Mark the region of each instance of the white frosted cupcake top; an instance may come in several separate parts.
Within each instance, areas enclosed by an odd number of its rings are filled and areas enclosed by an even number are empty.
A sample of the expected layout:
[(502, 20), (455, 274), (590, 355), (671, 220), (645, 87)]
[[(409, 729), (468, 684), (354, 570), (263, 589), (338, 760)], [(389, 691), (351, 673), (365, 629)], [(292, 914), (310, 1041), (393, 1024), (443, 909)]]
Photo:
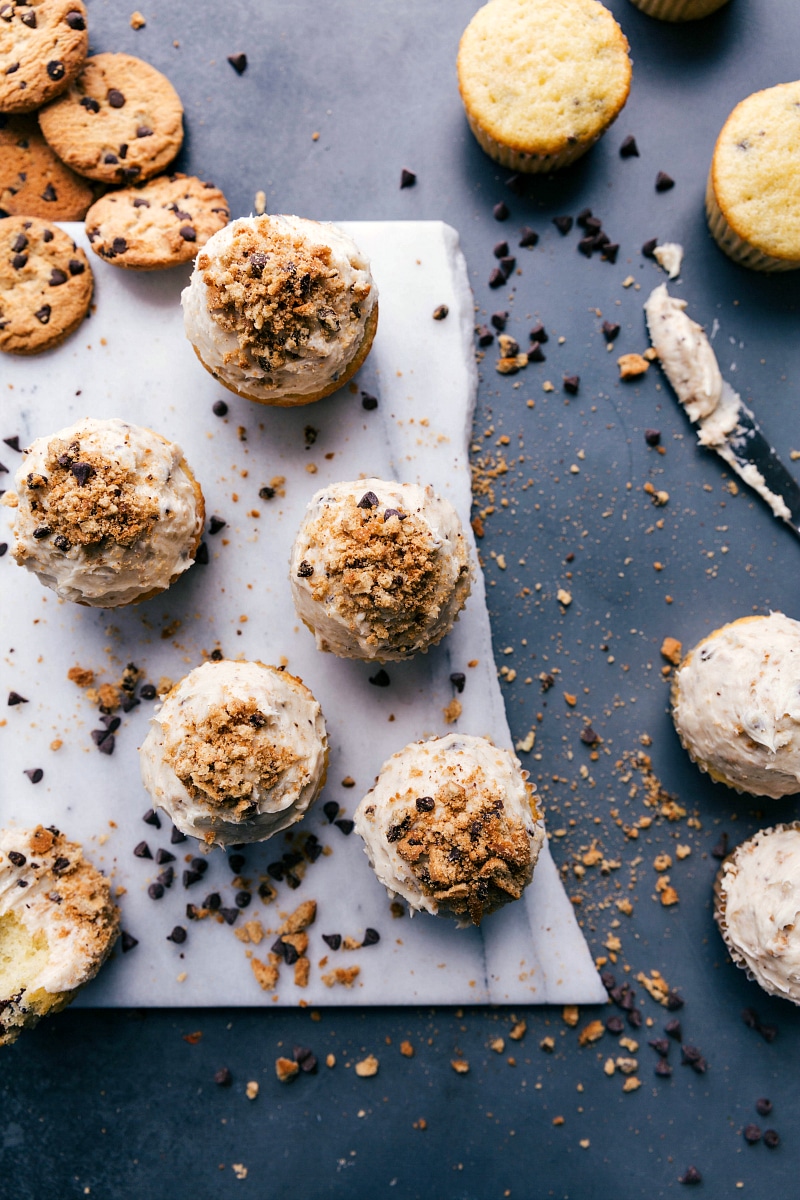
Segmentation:
[(349, 236), (336, 226), (293, 216), (263, 216), (237, 219), (209, 239), (197, 259), (188, 287), (181, 293), (186, 333), (205, 365), (231, 387), (262, 399), (275, 401), (284, 396), (313, 396), (339, 377), (357, 353), (363, 341), (367, 321), (378, 299), (368, 260)]
[(480, 737), (452, 734), (408, 745), (385, 762), (373, 788), (363, 799), (355, 812), (355, 825), (377, 877), (391, 895), (399, 894), (412, 910), (454, 916), (463, 924), (479, 924), (483, 915), (520, 896), (530, 880), (545, 835), (535, 804), (534, 790), (515, 755)]
[(675, 674), (673, 716), (678, 733), (698, 765), (737, 790), (776, 798), (800, 792), (800, 623), (780, 613), (742, 618), (714, 632), (691, 651)]
[(299, 680), (277, 668), (254, 662), (221, 661), (198, 666), (171, 690), (150, 721), (150, 730), (140, 750), (141, 778), (155, 805), (162, 807), (183, 833), (220, 845), (242, 842), (262, 841), (299, 820), (323, 785), (327, 760), (327, 735), (321, 710), (311, 693)]
[(369, 478), (333, 484), (317, 492), (310, 502), (292, 549), (290, 565), (291, 588), (297, 612), (315, 633), (318, 646), (340, 656), (364, 659), (402, 660), (437, 643), (451, 628), (469, 593), (471, 573), (466, 539), (456, 509), (431, 488)]
[[(80, 846), (70, 842), (60, 832), (39, 827), (33, 830), (0, 830), (0, 923), (8, 919), (18, 921), (35, 944), (35, 953), (26, 956), (24, 961), (6, 963), (0, 953), (0, 1002), (11, 999), (5, 992), (7, 984), (23, 986), (29, 994), (40, 988), (51, 994), (69, 992), (81, 986), (94, 976), (110, 950), (118, 931), (119, 911), (111, 901), (109, 884), (102, 874), (84, 860)], [(24, 1007), (24, 995), (16, 1002)], [(0, 1032), (2, 1027), (2, 1010), (0, 1006)]]
[(749, 972), (766, 991), (800, 1004), (800, 829), (788, 826), (762, 830), (736, 848), (721, 869), (719, 886), (721, 903), (716, 912), (718, 922), (734, 957), (740, 958)]
[(186, 471), (181, 448), (145, 428), (117, 419), (101, 420), (85, 418), (53, 435), (37, 439), (24, 455), (15, 477), (17, 496), (14, 557), (63, 599), (108, 608), (128, 604), (149, 591), (165, 589), (173, 578), (190, 567), (205, 517), (194, 483)]

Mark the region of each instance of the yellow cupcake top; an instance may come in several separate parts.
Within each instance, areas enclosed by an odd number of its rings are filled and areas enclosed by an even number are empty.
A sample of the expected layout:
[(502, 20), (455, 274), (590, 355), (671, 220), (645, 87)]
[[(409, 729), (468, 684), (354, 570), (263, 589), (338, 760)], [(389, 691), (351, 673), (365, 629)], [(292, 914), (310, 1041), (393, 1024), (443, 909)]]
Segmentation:
[(718, 138), (712, 162), (711, 179), (717, 202), (731, 228), (741, 238), (772, 257), (795, 260), (800, 258), (800, 81), (793, 81), (754, 93), (737, 105), (728, 118)]
[(462, 36), (458, 57), (458, 76), (462, 98), (469, 114), (492, 138), (520, 152), (540, 155), (558, 153), (568, 145), (595, 140), (614, 119), (626, 101), (632, 76), (627, 39), (609, 11), (595, 0), (491, 0), (475, 16)]

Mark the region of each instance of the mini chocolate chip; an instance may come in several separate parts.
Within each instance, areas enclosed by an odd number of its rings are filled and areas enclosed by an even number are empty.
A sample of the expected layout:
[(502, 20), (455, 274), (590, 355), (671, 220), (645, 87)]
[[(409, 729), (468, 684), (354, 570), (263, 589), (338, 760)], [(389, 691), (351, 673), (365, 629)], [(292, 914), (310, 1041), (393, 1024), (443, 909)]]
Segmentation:
[(15, 62), (10, 65), (6, 68), (5, 74), (10, 75), (15, 73), (19, 70), (20, 64), (19, 62)]
[(302, 1072), (307, 1073), (316, 1073), (318, 1065), (317, 1058), (309, 1048), (296, 1046), (293, 1050), (293, 1055), (294, 1059), (298, 1064)]
[(512, 256), (504, 256), (500, 261), (500, 268), (506, 280), (510, 277), (516, 265), (516, 258)]
[(210, 535), (214, 536), (226, 527), (226, 521), (216, 516), (211, 516), (209, 520), (209, 527), (208, 531)]
[(415, 186), (417, 178), (416, 173), (403, 167), (401, 173), (400, 188), (401, 190)]
[(252, 900), (252, 895), (249, 891), (241, 890), (236, 893), (234, 900), (237, 908), (242, 909), (249, 907)]
[(113, 239), (111, 248), (114, 255), (122, 254), (126, 252), (128, 248), (127, 240), (123, 237), (119, 236)]
[(614, 1015), (607, 1018), (605, 1024), (607, 1031), (613, 1035), (617, 1036), (623, 1032), (625, 1026), (623, 1020), (618, 1016)]
[(666, 1033), (671, 1037), (678, 1041), (681, 1041), (682, 1035), (681, 1022), (677, 1019), (672, 1019), (665, 1024), (664, 1028)]
[(652, 447), (658, 446), (660, 444), (661, 434), (659, 430), (651, 429), (646, 429), (644, 433), (644, 437), (646, 444)]
[(509, 246), (507, 241), (501, 241), (496, 244), (493, 249), (493, 253), (496, 258), (500, 259), (508, 255), (509, 251)]
[(655, 249), (658, 244), (658, 238), (651, 238), (642, 245), (641, 252), (643, 256), (653, 258)]
[(502, 333), (505, 330), (509, 317), (508, 311), (498, 311), (492, 314), (491, 313), (490, 321), (494, 329)]
[(565, 236), (571, 231), (573, 224), (573, 218), (570, 216), (557, 216), (552, 219), (552, 222), (563, 236)]
[(40, 197), (47, 202), (54, 202), (58, 199), (56, 190), (52, 183), (48, 183)]
[(228, 411), (228, 405), (225, 401), (220, 399), (213, 404), (212, 409), (213, 414), (218, 417), (223, 417), (227, 415)]
[(389, 675), (382, 667), (375, 675), (369, 677), (369, 683), (378, 687), (388, 687), (391, 681)]
[(766, 1098), (759, 1098), (755, 1104), (756, 1111), (762, 1116), (766, 1116), (771, 1113), (773, 1106), (771, 1101)]
[(238, 53), (228, 56), (226, 59), (240, 77), (245, 71), (248, 64), (248, 60), (245, 53)]
[(166, 940), (170, 940), (175, 944), (182, 944), (186, 942), (187, 938), (187, 930), (182, 926), (178, 925), (173, 928)]
[(158, 881), (166, 888), (170, 888), (174, 880), (175, 873), (173, 866), (167, 866), (164, 871), (160, 872), (157, 877)]
[(619, 148), (619, 153), (621, 158), (638, 157), (639, 155), (638, 147), (635, 139), (632, 135), (628, 135), (624, 139)]
[(660, 193), (670, 190), (675, 185), (675, 181), (666, 173), (662, 171), (659, 171), (656, 178), (655, 186), (655, 190)]
[(362, 390), (361, 395), (362, 407), (368, 411), (374, 411), (378, 406), (378, 398)]
[(354, 822), (349, 819), (342, 818), (334, 821), (335, 826), (346, 836), (348, 836), (352, 833), (354, 826)]
[(603, 248), (601, 254), (601, 260), (609, 262), (613, 264), (616, 262), (619, 250), (619, 244), (608, 242)]
[(77, 259), (70, 259), (68, 266), (69, 272), (71, 276), (83, 274), (85, 270), (85, 264)]
[(763, 1138), (764, 1144), (770, 1149), (777, 1148), (780, 1143), (780, 1138), (777, 1132), (771, 1128), (764, 1131)]
[(300, 578), (308, 578), (312, 576), (314, 572), (313, 566), (306, 560), (302, 560), (297, 571), (297, 576)]
[(362, 944), (366, 946), (377, 944), (380, 940), (380, 935), (378, 931), (371, 927), (367, 927), (364, 936)]
[(8, 547), (8, 543), (2, 542), (0, 545), (0, 559), (7, 553)]
[(542, 362), (546, 361), (546, 357), (543, 352), (539, 341), (534, 341), (531, 345), (528, 351), (528, 360), (534, 362)]
[(593, 252), (596, 248), (596, 241), (594, 235), (592, 235), (580, 239), (577, 244), (577, 251), (588, 258), (591, 258)]
[(28, 254), (20, 253), (14, 255), (11, 261), (12, 267), (16, 270), (18, 270), (25, 266), (28, 261)]
[(208, 861), (203, 858), (195, 857), (191, 859), (190, 867), (201, 875), (204, 875), (208, 869)]
[(357, 507), (364, 509), (370, 509), (378, 506), (380, 502), (375, 493), (371, 491), (367, 491), (357, 503)]
[(54, 287), (60, 286), (67, 282), (68, 276), (64, 271), (58, 268), (52, 268), (49, 281), (49, 286)]
[(340, 805), (334, 801), (328, 801), (323, 806), (323, 811), (329, 822), (333, 822), (338, 816)]
[(448, 306), (444, 304), (439, 304), (434, 310), (432, 314), (433, 319), (437, 321), (442, 321), (448, 316), (449, 310)]
[(115, 88), (110, 88), (107, 93), (107, 98), (109, 105), (113, 108), (119, 109), (125, 105), (126, 99), (123, 93), (119, 90)]
[(155, 882), (150, 884), (147, 890), (150, 898), (154, 900), (159, 900), (163, 897), (165, 890), (163, 885), (159, 882)]
[(689, 1185), (700, 1184), (702, 1181), (702, 1176), (696, 1167), (690, 1164), (687, 1168), (683, 1176), (678, 1177), (678, 1181), (680, 1184)]
[(451, 683), (458, 694), (463, 693), (465, 687), (466, 677), (463, 672), (452, 672), (449, 677)]
[(542, 345), (548, 342), (549, 336), (544, 326), (540, 323), (539, 323), (529, 331), (529, 339), (533, 342), (537, 342)]
[(579, 390), (580, 377), (576, 375), (563, 376), (563, 388), (566, 393), (573, 395), (577, 395)]
[(519, 246), (523, 248), (532, 248), (538, 243), (539, 237), (538, 233), (529, 227), (523, 226), (520, 231), (520, 237)]
[(476, 328), (476, 334), (479, 346), (484, 347), (491, 345), (494, 340), (494, 335), (485, 324)]
[(171, 832), (170, 839), (170, 844), (179, 844), (187, 840), (187, 835), (178, 829), (174, 827)]
[(226, 924), (232, 926), (237, 921), (239, 914), (239, 910), (235, 908), (220, 908), (219, 912)]
[(599, 736), (591, 725), (586, 725), (581, 731), (579, 736), (582, 743), (586, 745), (596, 745), (600, 740)]
[(37, 28), (37, 21), (35, 12), (31, 10), (23, 13), (20, 19), (23, 24), (32, 29)]
[(27, 860), (25, 855), (20, 852), (11, 850), (8, 854), (8, 858), (13, 865), (17, 867), (21, 867), (25, 865)]
[(633, 1028), (641, 1028), (643, 1021), (642, 1014), (637, 1008), (627, 1013), (627, 1020), (629, 1025)]
[[(15, 252), (20, 252), (25, 250), (28, 246), (28, 239), (24, 234), (20, 233), (14, 239), (10, 248)], [(7, 441), (9, 440), (5, 439), (3, 440)]]
[[(52, 868), (54, 873), (58, 875), (62, 874), (69, 868), (70, 864), (69, 860), (65, 857), (57, 857), (54, 862)], [(35, 868), (36, 864), (33, 863), (30, 865)]]
[(659, 1058), (655, 1065), (654, 1070), (657, 1075), (664, 1077), (668, 1077), (672, 1075), (673, 1069), (670, 1063), (664, 1058)]
[(107, 736), (102, 741), (98, 742), (98, 748), (101, 753), (109, 756), (113, 754), (115, 746), (115, 738), (113, 734), (107, 731)]
[(325, 941), (332, 950), (336, 951), (341, 947), (342, 938), (340, 934), (334, 933), (335, 934), (322, 935), (323, 941)]
[(668, 1056), (670, 1044), (668, 1038), (657, 1038), (649, 1041), (649, 1045), (662, 1057)]
[(743, 1128), (743, 1137), (748, 1144), (755, 1144), (761, 1140), (762, 1133), (760, 1127), (753, 1123), (750, 1123)]
[(676, 1011), (681, 1009), (684, 1005), (684, 999), (673, 989), (669, 989), (666, 999), (666, 1008), (670, 1011)]
[(42, 769), (37, 768), (35, 769), (28, 769), (23, 772), (29, 779), (32, 784), (38, 784), (43, 777), (44, 773)]
[(150, 701), (156, 699), (157, 692), (154, 685), (147, 683), (140, 688), (140, 695), (142, 699)]
[(502, 201), (494, 205), (493, 210), (493, 215), (494, 219), (501, 222), (507, 220), (510, 215), (510, 211), (504, 201)]
[(52, 531), (51, 528), (45, 525), (34, 529), (33, 534), (34, 539), (38, 540), (42, 540), (50, 535)]
[(159, 848), (156, 853), (155, 860), (159, 865), (161, 865), (175, 861), (175, 855), (169, 851)]
[[(153, 136), (153, 131), (148, 125), (139, 125), (136, 129), (136, 137), (140, 139)], [(134, 200), (134, 206), (149, 206), (148, 202), (144, 200), (140, 201)]]
[(65, 20), (68, 26), (75, 31), (85, 31), (86, 25), (84, 17), (80, 11), (74, 10), (66, 13)]
[(230, 1070), (225, 1066), (214, 1073), (214, 1081), (218, 1086), (225, 1087), (230, 1087), (233, 1082), (233, 1077)]
[(121, 180), (135, 180), (141, 173), (141, 167), (137, 165), (118, 169), (117, 174)]
[(201, 542), (197, 549), (195, 556), (195, 562), (199, 565), (208, 565), (209, 561), (209, 553), (207, 545), (205, 542)]
[(95, 473), (93, 465), (86, 462), (76, 462), (71, 465), (70, 470), (80, 486), (85, 486), (89, 479)]
[(133, 849), (134, 856), (144, 859), (152, 859), (152, 854), (146, 841), (142, 841)]
[(488, 286), (493, 289), (497, 289), (503, 286), (506, 282), (506, 278), (503, 272), (500, 268), (494, 268), (491, 273), (488, 280)]
[(718, 860), (722, 860), (728, 855), (729, 834), (723, 830), (718, 841), (710, 851), (711, 856)]
[(183, 887), (187, 888), (191, 886), (202, 879), (202, 874), (195, 870), (187, 869), (183, 871), (182, 878)]
[(196, 230), (193, 225), (182, 225), (179, 230), (179, 236), (184, 240), (188, 242), (195, 242), (197, 237)]
[(10, 706), (16, 706), (16, 705), (28, 703), (28, 699), (13, 690), (9, 692), (7, 704)]
[(120, 945), (123, 953), (127, 953), (139, 944), (137, 939), (127, 932), (128, 931), (122, 930), (120, 938)]
[(46, 69), (49, 77), (52, 81), (57, 81), (63, 78), (65, 74), (65, 68), (63, 62), (56, 60), (52, 60), (47, 63)]
[(79, 102), (81, 106), (85, 108), (88, 112), (97, 113), (100, 111), (100, 105), (96, 100), (87, 96), (83, 96)]
[(112, 153), (108, 152), (103, 157), (103, 162), (106, 164), (117, 164), (119, 161), (118, 157)]
[(245, 857), (241, 854), (235, 853), (228, 856), (228, 866), (234, 874), (239, 874), (245, 865)]

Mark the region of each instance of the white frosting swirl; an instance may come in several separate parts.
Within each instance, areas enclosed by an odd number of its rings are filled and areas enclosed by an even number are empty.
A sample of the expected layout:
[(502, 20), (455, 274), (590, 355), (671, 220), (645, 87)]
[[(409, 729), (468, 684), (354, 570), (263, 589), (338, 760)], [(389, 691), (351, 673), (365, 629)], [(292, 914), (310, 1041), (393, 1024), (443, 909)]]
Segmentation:
[[(436, 495), (432, 487), (368, 478), (333, 484), (318, 491), (310, 501), (290, 555), (290, 578), (292, 594), (298, 616), (313, 630), (318, 648), (344, 657), (368, 660), (403, 660), (436, 644), (450, 631), (470, 592), (471, 572), (467, 545), (460, 519), (450, 502)], [(406, 580), (413, 566), (402, 549), (396, 552), (396, 564), (381, 560), (374, 566), (340, 569), (340, 559), (358, 562), (358, 548), (341, 524), (353, 505), (371, 491), (379, 504), (369, 511), (382, 526), (387, 510), (413, 518), (422, 531), (423, 551), (431, 556), (435, 577), (425, 595), (425, 608), (417, 624), (409, 628), (409, 606), (396, 605), (392, 592)], [(370, 605), (355, 606), (352, 602), (353, 588), (368, 589)], [(390, 516), (390, 521), (400, 521), (400, 516)], [(364, 573), (356, 580), (358, 569)]]
[[(139, 752), (142, 780), (155, 805), (162, 807), (182, 833), (219, 845), (265, 840), (299, 820), (323, 787), (327, 763), (327, 733), (321, 709), (309, 690), (298, 679), (278, 669), (255, 662), (224, 661), (203, 663), (171, 690), (150, 721), (150, 730)], [(229, 766), (226, 748), (209, 737), (207, 719), (223, 708), (232, 711), (244, 702), (257, 709), (257, 724), (249, 729), (247, 716), (242, 719), (248, 739), (232, 749), (240, 768), (242, 803), (213, 796), (213, 764), (223, 771)], [(209, 787), (193, 786), (190, 790), (175, 771), (189, 748), (197, 758), (205, 756), (211, 767)], [(265, 752), (275, 765), (266, 780), (258, 757)]]
[(673, 718), (682, 743), (699, 766), (717, 780), (740, 791), (777, 798), (800, 792), (800, 623), (778, 612), (765, 616), (745, 617), (717, 630), (690, 651), (675, 676), (673, 692)]
[[(64, 599), (96, 607), (110, 608), (130, 604), (149, 592), (162, 590), (191, 566), (205, 518), (197, 487), (187, 472), (181, 448), (149, 430), (118, 419), (101, 420), (85, 418), (51, 436), (37, 439), (25, 453), (15, 477), (18, 500), (16, 513), (14, 558)], [(158, 503), (157, 517), (146, 535), (131, 545), (120, 545), (109, 537), (90, 545), (75, 544), (61, 551), (51, 537), (37, 539), (33, 534), (42, 524), (42, 513), (32, 510), (32, 497), (47, 505), (47, 487), (32, 492), (25, 483), (30, 475), (48, 477), (51, 446), (56, 440), (67, 444), (79, 441), (83, 454), (94, 453), (125, 472), (137, 498)]]
[(721, 868), (718, 885), (720, 902), (715, 915), (732, 955), (766, 992), (800, 1003), (800, 827), (784, 826), (760, 831), (737, 848)]
[[(369, 261), (351, 238), (335, 225), (287, 215), (264, 216), (237, 219), (211, 237), (198, 257), (189, 284), (181, 296), (186, 336), (196, 349), (203, 363), (229, 387), (260, 399), (275, 402), (286, 396), (313, 396), (339, 377), (357, 354), (363, 341), (367, 320), (377, 302), (378, 292), (371, 275)], [(312, 247), (327, 247), (331, 250), (330, 269), (350, 292), (359, 294), (358, 317), (353, 316), (334, 339), (324, 336), (321, 330), (315, 332), (305, 344), (297, 346), (281, 368), (268, 372), (251, 358), (248, 366), (241, 366), (238, 340), (235, 333), (222, 328), (209, 305), (208, 286), (204, 278), (204, 265), (230, 250), (237, 231), (246, 228), (303, 238)]]

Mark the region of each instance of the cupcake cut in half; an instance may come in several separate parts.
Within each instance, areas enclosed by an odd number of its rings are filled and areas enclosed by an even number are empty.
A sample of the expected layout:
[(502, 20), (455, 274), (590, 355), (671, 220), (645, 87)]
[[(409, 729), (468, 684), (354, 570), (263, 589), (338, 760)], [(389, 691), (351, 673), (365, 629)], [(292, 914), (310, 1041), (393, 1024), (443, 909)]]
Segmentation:
[(342, 387), (366, 360), (378, 324), (378, 296), (368, 260), (349, 236), (336, 226), (293, 216), (262, 216), (237, 219), (210, 239), (198, 257), (190, 282), (182, 295), (185, 332), (203, 366), (229, 390), (268, 405), (293, 406), (314, 402)]
[(203, 494), (184, 458), (180, 447), (150, 430), (118, 419), (101, 420), (86, 418), (48, 437), (39, 438), (26, 450), (16, 476), (15, 559), (64, 599), (91, 607), (112, 608), (143, 601), (164, 590), (192, 565), (204, 527)]
[(80, 988), (95, 976), (112, 949), (118, 935), (120, 915), (111, 898), (109, 881), (84, 858), (80, 846), (67, 840), (56, 828), (39, 826), (32, 830), (11, 829), (0, 832), (0, 1046), (13, 1043), (24, 1029), (35, 1025), (43, 1016), (60, 1011), (72, 1001)]
[(324, 786), (328, 757), (327, 733), (320, 706), (302, 681), (281, 669), (256, 662), (221, 660), (195, 668), (169, 692), (150, 722), (150, 730), (140, 750), (141, 778), (155, 805), (164, 809), (181, 832), (216, 845), (263, 841), (300, 820)]
[(377, 877), (391, 896), (400, 895), (411, 909), (455, 918), (460, 926), (479, 925), (483, 917), (519, 897), (530, 882), (544, 839), (544, 827), (534, 799), (534, 788), (517, 758), (509, 751), (494, 746), (488, 739), (456, 734), (409, 744), (383, 764), (374, 787), (363, 799), (355, 812), (355, 825)]
[(467, 541), (456, 511), (448, 501), (436, 495), (432, 487), (368, 478), (331, 485), (318, 491), (309, 504), (292, 549), (289, 573), (296, 612), (315, 635), (318, 648), (342, 657), (366, 660), (404, 660), (435, 645), (450, 631), (470, 592), (471, 570)]
[(686, 655), (674, 677), (672, 692), (672, 715), (680, 740), (694, 762), (713, 779), (736, 790), (777, 799), (800, 792), (800, 623), (778, 612), (763, 616), (744, 617), (713, 632)]

